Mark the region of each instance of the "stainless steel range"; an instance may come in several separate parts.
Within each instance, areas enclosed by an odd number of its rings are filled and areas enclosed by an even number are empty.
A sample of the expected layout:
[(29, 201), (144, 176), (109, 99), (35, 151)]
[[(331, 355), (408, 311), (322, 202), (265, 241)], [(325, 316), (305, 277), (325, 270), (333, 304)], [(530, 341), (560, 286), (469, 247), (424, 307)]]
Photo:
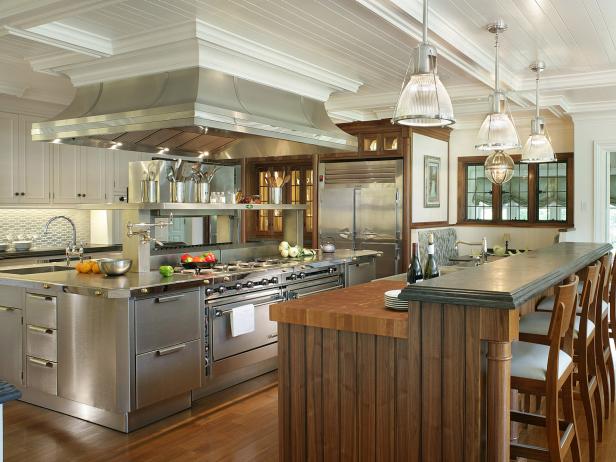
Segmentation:
[[(343, 265), (326, 262), (303, 262), (273, 258), (262, 258), (251, 261), (235, 261), (215, 266), (212, 271), (201, 275), (206, 286), (204, 300), (205, 318), (205, 362), (204, 369), (206, 394), (277, 368), (277, 324), (269, 319), (269, 306), (274, 303), (305, 296), (309, 294), (343, 287)], [(233, 309), (248, 304), (254, 305), (255, 316), (254, 331), (234, 337), (232, 334), (230, 317)]]

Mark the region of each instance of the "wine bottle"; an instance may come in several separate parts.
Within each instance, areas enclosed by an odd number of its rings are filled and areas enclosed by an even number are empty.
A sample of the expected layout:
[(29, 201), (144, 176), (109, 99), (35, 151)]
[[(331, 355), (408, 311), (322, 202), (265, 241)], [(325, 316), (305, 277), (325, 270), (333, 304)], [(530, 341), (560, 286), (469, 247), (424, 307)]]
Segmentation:
[(422, 267), (420, 262), (417, 243), (412, 243), (412, 258), (411, 263), (408, 268), (407, 275), (407, 284), (409, 285), (423, 280), (423, 274)]
[(434, 237), (432, 233), (428, 237), (428, 246), (427, 251), (428, 255), (424, 273), (424, 278), (429, 279), (439, 277), (440, 273), (436, 260), (434, 256), (435, 250), (434, 241)]

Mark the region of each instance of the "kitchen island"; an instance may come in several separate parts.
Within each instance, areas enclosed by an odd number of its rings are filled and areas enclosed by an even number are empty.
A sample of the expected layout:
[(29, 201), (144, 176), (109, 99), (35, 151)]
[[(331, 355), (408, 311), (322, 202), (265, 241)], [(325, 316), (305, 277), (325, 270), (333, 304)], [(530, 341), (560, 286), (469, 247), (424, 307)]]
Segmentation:
[[(269, 321), (269, 304), (292, 296), (300, 298), (314, 291), (331, 290), (342, 286), (349, 267), (376, 258), (376, 251), (341, 251), (308, 259), (262, 259), (226, 266), (203, 274), (185, 273), (164, 277), (157, 271), (130, 273), (116, 277), (107, 277), (101, 274), (81, 274), (61, 264), (42, 264), (19, 265), (0, 268), (0, 352), (0, 378), (15, 384), (23, 394), (21, 400), (126, 432), (190, 407), (193, 401), (216, 391), (277, 369), (276, 323)], [(254, 304), (254, 330), (233, 336), (230, 317), (234, 308)]]
[[(541, 294), (610, 251), (611, 244), (561, 243), (553, 246), (445, 275), (404, 288), (399, 298), (410, 301), (408, 314), (388, 311), (384, 308), (383, 292), (404, 284), (396, 281), (377, 281), (336, 292), (336, 298), (324, 294), (271, 306), (271, 318), (279, 322), (279, 382), (280, 460), (357, 460), (360, 454), (370, 460), (422, 460), (509, 461), (510, 366), (511, 342), (518, 337), (520, 311), (528, 309)], [(406, 325), (406, 336), (399, 328)]]

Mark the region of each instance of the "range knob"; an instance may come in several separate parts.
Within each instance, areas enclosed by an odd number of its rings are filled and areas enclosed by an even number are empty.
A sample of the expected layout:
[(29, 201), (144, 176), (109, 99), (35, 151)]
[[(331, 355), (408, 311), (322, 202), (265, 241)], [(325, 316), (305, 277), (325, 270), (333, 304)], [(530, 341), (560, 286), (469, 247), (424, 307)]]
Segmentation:
[(226, 290), (226, 287), (222, 286), (220, 286), (217, 290), (219, 294), (223, 294)]
[(267, 278), (265, 278), (261, 281), (261, 285), (266, 286), (268, 285), (269, 281)]
[(237, 290), (241, 290), (243, 286), (241, 286), (243, 285), (239, 282), (235, 284), (234, 289)]
[(300, 272), (299, 277), (300, 279), (304, 279), (306, 277), (306, 273), (304, 272)]
[(273, 284), (277, 284), (278, 282), (278, 278), (276, 277), (272, 277), (269, 282)]
[(332, 274), (336, 272), (336, 268), (335, 267), (331, 267), (330, 269), (329, 267), (329, 273)]
[(210, 288), (207, 288), (205, 292), (206, 296), (209, 296), (213, 294), (214, 293), (214, 289)]
[(294, 273), (290, 275), (289, 278), (291, 280), (295, 280), (297, 279), (297, 275)]
[(245, 287), (248, 288), (252, 288), (254, 284), (252, 281), (249, 281), (245, 283)]

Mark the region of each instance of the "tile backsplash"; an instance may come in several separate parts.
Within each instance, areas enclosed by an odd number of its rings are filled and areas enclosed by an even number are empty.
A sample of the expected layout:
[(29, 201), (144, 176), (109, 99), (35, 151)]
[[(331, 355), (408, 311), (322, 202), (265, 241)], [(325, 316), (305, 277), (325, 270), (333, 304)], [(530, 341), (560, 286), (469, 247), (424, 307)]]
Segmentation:
[(51, 247), (64, 248), (72, 238), (72, 228), (66, 220), (58, 220), (51, 224), (47, 234), (43, 235), (44, 224), (53, 216), (62, 215), (69, 217), (74, 221), (77, 229), (77, 243), (83, 242), (87, 243), (90, 238), (90, 211), (84, 210), (56, 209), (0, 209), (0, 241), (6, 241), (8, 235), (12, 235), (15, 240), (18, 235), (31, 236), (35, 235), (34, 247)]

